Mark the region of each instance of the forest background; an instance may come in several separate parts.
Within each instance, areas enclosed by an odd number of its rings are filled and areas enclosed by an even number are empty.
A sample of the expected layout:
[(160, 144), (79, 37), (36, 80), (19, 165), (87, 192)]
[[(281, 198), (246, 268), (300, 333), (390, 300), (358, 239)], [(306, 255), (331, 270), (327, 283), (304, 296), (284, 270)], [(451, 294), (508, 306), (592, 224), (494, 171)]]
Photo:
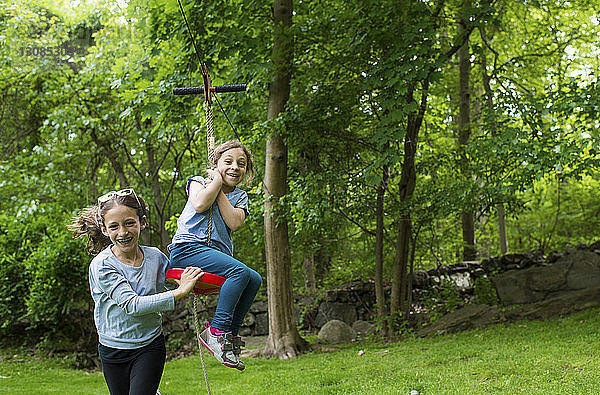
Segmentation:
[[(201, 56), (213, 76), (213, 85), (247, 83), (248, 91), (217, 96), (228, 118), (216, 106), (214, 123), (218, 142), (237, 137), (252, 150), (258, 166), (255, 180), (245, 187), (250, 197), (250, 214), (243, 228), (234, 234), (235, 255), (264, 275), (269, 291), (270, 320), (287, 321), (286, 312), (270, 311), (290, 304), (288, 292), (312, 292), (356, 280), (376, 280), (378, 318), (391, 324), (386, 331), (390, 335), (407, 310), (411, 271), (539, 248), (543, 253), (597, 240), (600, 233), (599, 121), (598, 52), (599, 30), (598, 1), (418, 1), (324, 0), (302, 1), (182, 1)], [(131, 186), (150, 203), (150, 226), (142, 242), (166, 250), (186, 198), (184, 188), (187, 177), (203, 173), (207, 163), (202, 97), (174, 97), (171, 88), (202, 85), (199, 62), (175, 0), (84, 1), (4, 1), (0, 10), (0, 326), (0, 333), (5, 339), (22, 333), (42, 342), (72, 341), (89, 329), (91, 305), (87, 282), (88, 257), (82, 241), (73, 239), (65, 227), (72, 216), (106, 192)], [(299, 339), (286, 350), (288, 357), (303, 348)], [(296, 328), (276, 328), (276, 337)]]

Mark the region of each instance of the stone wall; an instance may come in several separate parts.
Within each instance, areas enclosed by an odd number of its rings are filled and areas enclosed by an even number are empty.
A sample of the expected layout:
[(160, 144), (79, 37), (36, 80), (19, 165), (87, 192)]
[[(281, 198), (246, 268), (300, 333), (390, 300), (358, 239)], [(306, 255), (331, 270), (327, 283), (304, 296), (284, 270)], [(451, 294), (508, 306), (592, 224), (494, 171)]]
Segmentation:
[[(374, 313), (373, 308), (375, 301), (375, 288), (373, 282), (348, 284), (336, 289), (326, 291), (323, 295), (296, 295), (295, 312), (298, 325), (304, 330), (317, 330), (330, 320), (338, 319), (351, 325), (358, 320), (368, 321), (372, 319)], [(193, 339), (194, 326), (193, 317), (193, 298), (178, 301), (174, 311), (163, 313), (163, 328), (167, 338), (180, 339), (185, 343)], [(262, 336), (268, 334), (268, 323), (267, 302), (259, 298), (253, 304), (245, 319), (240, 332), (240, 336)], [(198, 298), (197, 313), (200, 324), (213, 316), (217, 299), (216, 296), (203, 296)]]
[[(467, 305), (473, 301), (473, 285), (478, 278), (490, 279), (495, 289), (498, 304), (502, 306), (525, 305), (536, 306), (538, 312), (534, 314), (525, 309), (512, 308), (512, 317), (505, 316), (501, 319), (510, 319), (546, 317), (556, 314), (565, 314), (578, 307), (568, 309), (565, 305), (577, 302), (581, 307), (595, 305), (600, 290), (594, 291), (595, 287), (600, 287), (600, 241), (589, 246), (583, 245), (569, 249), (562, 253), (553, 252), (546, 256), (538, 251), (521, 254), (511, 254), (485, 259), (480, 262), (463, 262), (451, 265), (445, 265), (426, 271), (416, 271), (412, 277), (413, 307), (417, 310), (431, 294), (449, 284), (457, 289), (462, 299), (460, 304)], [(335, 289), (328, 290), (318, 295), (297, 295), (295, 306), (298, 325), (304, 330), (319, 330), (330, 320), (339, 320), (351, 325), (357, 321), (372, 321), (375, 314), (375, 285), (373, 281), (349, 283)], [(187, 301), (179, 301), (175, 311), (165, 313), (163, 322), (166, 335), (174, 341), (189, 342), (193, 338), (193, 318), (192, 301), (189, 297)], [(253, 305), (240, 332), (241, 336), (259, 336), (268, 334), (267, 302), (259, 298)], [(198, 315), (201, 322), (213, 316), (216, 296), (201, 297), (198, 306)], [(538, 306), (553, 300), (554, 310), (542, 309)], [(556, 298), (562, 298), (563, 302), (559, 302)]]
[(508, 256), (482, 262), (481, 266), (487, 265), (486, 275), (493, 283), (497, 298), (494, 305), (473, 304), (467, 305), (443, 317), (439, 321), (420, 329), (418, 333), (422, 336), (447, 333), (507, 322), (513, 322), (528, 319), (547, 319), (567, 315), (585, 309), (600, 306), (600, 241), (589, 246), (583, 245), (571, 248), (560, 254), (552, 253), (546, 256), (536, 253), (510, 257), (508, 266), (503, 262)]

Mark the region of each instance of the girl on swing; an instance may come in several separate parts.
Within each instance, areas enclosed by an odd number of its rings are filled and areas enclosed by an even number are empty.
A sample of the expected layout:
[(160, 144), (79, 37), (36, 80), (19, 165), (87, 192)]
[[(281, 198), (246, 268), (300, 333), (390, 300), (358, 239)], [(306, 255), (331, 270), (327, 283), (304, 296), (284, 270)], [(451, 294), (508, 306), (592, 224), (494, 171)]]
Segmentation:
[(213, 168), (207, 170), (208, 177), (195, 176), (189, 179), (186, 186), (188, 198), (185, 206), (177, 222), (178, 226), (169, 249), (170, 253), (170, 265), (174, 268), (200, 267), (204, 271), (226, 277), (225, 281), (221, 287), (213, 321), (204, 323), (205, 330), (199, 335), (199, 340), (219, 362), (226, 366), (242, 370), (246, 367), (240, 358), (241, 348), (244, 344), (238, 334), (244, 318), (249, 310), (260, 287), (262, 279), (258, 273), (233, 257), (233, 245), (231, 233), (241, 227), (248, 213), (248, 193), (236, 187), (247, 177), (250, 181), (255, 173), (250, 151), (237, 140), (230, 140), (215, 148)]
[(166, 353), (165, 344), (161, 323), (161, 311), (173, 310), (175, 301), (189, 294), (203, 273), (200, 268), (190, 267), (183, 272), (177, 288), (166, 292), (164, 286), (168, 259), (158, 248), (139, 245), (140, 232), (147, 226), (147, 206), (132, 188), (109, 192), (99, 198), (97, 205), (83, 209), (68, 227), (74, 233), (74, 237), (88, 237), (88, 252), (97, 254), (89, 266), (89, 284), (94, 303), (94, 318), (99, 337), (98, 349), (104, 376), (111, 395), (137, 394), (144, 395), (157, 393), (164, 366)]

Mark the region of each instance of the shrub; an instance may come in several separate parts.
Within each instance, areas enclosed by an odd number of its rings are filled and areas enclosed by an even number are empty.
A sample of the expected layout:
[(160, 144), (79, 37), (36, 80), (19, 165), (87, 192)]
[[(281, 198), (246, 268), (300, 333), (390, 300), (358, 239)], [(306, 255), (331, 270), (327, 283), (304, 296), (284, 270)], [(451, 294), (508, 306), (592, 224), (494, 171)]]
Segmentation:
[(0, 219), (0, 327), (4, 331), (13, 331), (25, 324), (24, 318), (27, 309), (25, 300), (29, 292), (31, 279), (24, 263), (25, 259), (31, 255), (41, 240), (45, 237), (47, 225), (45, 217), (30, 217), (25, 220), (17, 217), (1, 214)]
[(34, 214), (21, 217), (0, 215), (0, 328), (3, 338), (14, 338), (22, 340), (34, 338), (40, 340), (37, 333), (47, 333), (65, 339), (78, 339), (89, 332), (94, 335), (90, 301), (87, 268), (91, 258), (86, 253), (81, 240), (74, 240), (64, 226), (64, 217)]
[(88, 274), (87, 270), (91, 257), (85, 253), (81, 240), (74, 240), (66, 229), (62, 227), (53, 232), (41, 241), (38, 247), (28, 258), (25, 263), (31, 280), (28, 297), (26, 298), (27, 316), (31, 321), (32, 327), (41, 325), (53, 332), (59, 331), (67, 321), (79, 327), (80, 325), (69, 318), (74, 311), (78, 315), (77, 310), (89, 311), (91, 299), (89, 295)]
[(498, 305), (498, 299), (496, 291), (494, 286), (492, 282), (489, 278), (485, 277), (480, 277), (475, 280), (473, 285), (474, 293), (474, 302), (479, 304)]

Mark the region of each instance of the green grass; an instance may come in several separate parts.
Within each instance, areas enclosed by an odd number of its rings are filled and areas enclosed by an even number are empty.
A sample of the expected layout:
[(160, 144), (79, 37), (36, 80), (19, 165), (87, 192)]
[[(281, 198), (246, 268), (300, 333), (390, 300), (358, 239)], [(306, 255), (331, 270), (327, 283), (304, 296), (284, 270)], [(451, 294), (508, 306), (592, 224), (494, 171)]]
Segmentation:
[[(409, 338), (399, 342), (387, 343), (368, 341), (343, 346), (332, 352), (315, 351), (292, 361), (268, 360), (257, 358), (246, 358), (247, 370), (240, 372), (220, 366), (204, 352), (212, 393), (217, 394), (407, 394), (416, 389), (421, 394), (531, 393), (536, 394), (600, 394), (600, 340), (598, 336), (600, 313), (596, 308), (565, 318), (542, 322), (525, 322), (427, 339)], [(17, 394), (76, 393), (95, 394), (108, 393), (101, 374), (72, 370), (66, 360), (31, 357), (18, 361), (5, 351), (0, 362), (0, 393)], [(200, 358), (196, 356), (167, 363), (160, 388), (164, 395), (185, 394), (200, 394), (206, 392)]]

